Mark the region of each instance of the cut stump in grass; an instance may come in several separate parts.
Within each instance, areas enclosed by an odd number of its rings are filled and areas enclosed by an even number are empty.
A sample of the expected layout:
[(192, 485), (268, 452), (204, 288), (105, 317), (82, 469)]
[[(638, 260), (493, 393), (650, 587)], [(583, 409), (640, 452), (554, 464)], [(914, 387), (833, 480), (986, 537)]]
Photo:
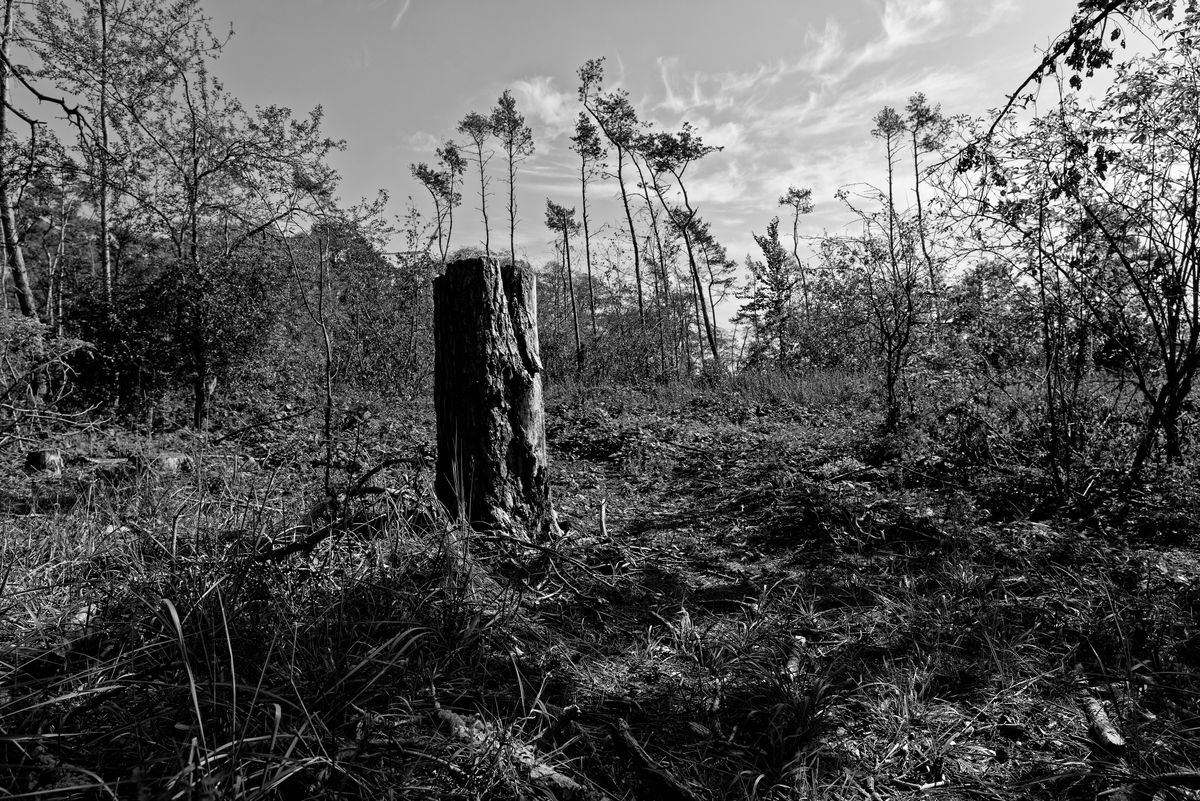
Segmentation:
[(510, 265), (500, 268), (494, 259), (475, 258), (452, 262), (434, 282), (435, 396), (438, 453), (435, 480), (436, 495), (453, 517), (467, 521), (474, 529), (524, 529), (540, 535), (555, 530), (550, 495), (537, 321), (535, 278), (530, 268)]
[(57, 449), (38, 449), (29, 452), (26, 456), (24, 464), (25, 471), (29, 473), (37, 473), (53, 475), (61, 475), (64, 465), (64, 459), (61, 452)]

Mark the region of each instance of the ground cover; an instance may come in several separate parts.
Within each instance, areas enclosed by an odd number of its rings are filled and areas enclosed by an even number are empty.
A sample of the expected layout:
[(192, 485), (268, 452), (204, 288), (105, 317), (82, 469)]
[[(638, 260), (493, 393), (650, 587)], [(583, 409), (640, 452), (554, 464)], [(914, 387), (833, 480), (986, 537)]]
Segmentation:
[[(327, 499), (319, 412), (230, 400), (208, 436), (60, 422), (6, 441), (0, 504), (0, 787), (16, 798), (265, 798), (1008, 798), (1189, 797), (1196, 786), (1200, 571), (1190, 534), (1102, 514), (1053, 513), (1035, 499), (1003, 496), (1003, 466), (964, 462), (925, 436), (881, 448), (872, 412), (848, 399), (761, 397), (730, 391), (652, 393), (588, 390), (554, 394), (547, 414), (562, 538), (531, 543), (508, 533), (466, 536), (430, 499), (432, 419), (426, 407), (368, 404), (340, 410)], [(65, 451), (62, 475), (24, 473), (20, 464), (33, 439)], [(164, 467), (162, 452), (187, 458)]]

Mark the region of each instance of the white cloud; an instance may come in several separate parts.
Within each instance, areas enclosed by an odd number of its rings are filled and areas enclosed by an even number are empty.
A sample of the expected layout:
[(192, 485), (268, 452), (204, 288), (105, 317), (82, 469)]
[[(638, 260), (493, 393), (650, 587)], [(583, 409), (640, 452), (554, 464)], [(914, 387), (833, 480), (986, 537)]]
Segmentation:
[(518, 101), (518, 109), (524, 113), (530, 121), (536, 122), (545, 134), (551, 139), (573, 132), (578, 104), (574, 93), (565, 92), (558, 89), (553, 78), (545, 76), (534, 76), (516, 81), (512, 85), (512, 90)]
[[(808, 91), (813, 85), (840, 81), (850, 70), (846, 68), (846, 41), (842, 27), (832, 18), (828, 18), (821, 30), (809, 27), (804, 36), (803, 55), (793, 60), (783, 59), (761, 63), (751, 70), (710, 72), (685, 70), (678, 56), (660, 56), (657, 60), (663, 96), (649, 101), (645, 104), (680, 118), (699, 111), (706, 113), (731, 111), (740, 114), (749, 109), (767, 102), (773, 91), (786, 86), (789, 92)], [(835, 67), (839, 67), (839, 74), (826, 74)], [(861, 53), (853, 64), (862, 63)]]
[(679, 61), (678, 57), (659, 57), (657, 61), (659, 68), (661, 81), (665, 96), (659, 106), (676, 114), (684, 113), (688, 108), (688, 104), (673, 90), (671, 73), (678, 68)]
[[(707, 170), (694, 176), (687, 176), (686, 182), (689, 199), (693, 204), (700, 205), (738, 204), (747, 194), (748, 183), (737, 160), (729, 160), (721, 168), (714, 170)], [(719, 158), (716, 153), (711, 158)], [(701, 209), (702, 216), (705, 210)]]
[[(885, 104), (902, 110), (908, 98), (919, 90), (950, 113), (981, 110), (981, 74), (992, 74), (1005, 55), (989, 51), (976, 53), (970, 69), (962, 69), (962, 49), (978, 46), (966, 39), (1001, 24), (1015, 0), (995, 0), (997, 7), (953, 0), (864, 0), (870, 10), (864, 27), (819, 18), (803, 34), (795, 55), (758, 62), (741, 62), (738, 69), (695, 70), (690, 64), (714, 63), (694, 53), (659, 55), (654, 59), (659, 72), (633, 87), (633, 105), (654, 130), (673, 131), (688, 119), (707, 144), (724, 147), (687, 171), (688, 196), (733, 256), (756, 251), (750, 232), (762, 232), (772, 215), (788, 216), (774, 201), (791, 185), (813, 188), (816, 210), (801, 222), (801, 236), (827, 229), (841, 233), (854, 218), (834, 196), (841, 186), (885, 183), (885, 164), (880, 143), (871, 138), (872, 118)], [(519, 183), (536, 201), (522, 202), (522, 213), (529, 221), (539, 220), (542, 196), (578, 206), (577, 157), (566, 148), (579, 106), (572, 87), (563, 92), (552, 78), (540, 74), (513, 83), (512, 89), (535, 131), (538, 149), (523, 168)], [(624, 217), (616, 211), (617, 188), (612, 180), (590, 186), (594, 228), (608, 222), (621, 231)], [(619, 88), (624, 66), (616, 56), (605, 89)], [(900, 204), (911, 190), (907, 163), (897, 186)], [(636, 174), (630, 169), (625, 176), (629, 192), (637, 196)]]
[(823, 73), (843, 57), (846, 45), (844, 31), (833, 18), (828, 18), (823, 31), (819, 34), (810, 27), (805, 34), (806, 54), (800, 63), (800, 70), (813, 73)]
[(707, 145), (722, 147), (725, 155), (737, 153), (745, 146), (745, 126), (737, 120), (729, 120), (718, 122), (703, 118), (699, 118), (693, 122)]
[(970, 4), (959, 1), (952, 6), (948, 0), (873, 0), (879, 9), (880, 35), (851, 51), (843, 46), (825, 60), (821, 75), (830, 83), (841, 83), (863, 67), (892, 61), (904, 50), (917, 46), (943, 40), (955, 34), (958, 21), (954, 15)]
[(950, 19), (950, 12), (946, 0), (885, 0), (881, 20), (883, 31), (885, 48), (892, 50), (938, 37), (940, 30)]
[(402, 134), (399, 138), (404, 146), (423, 153), (427, 153), (432, 157), (435, 149), (441, 146), (442, 142), (434, 135), (424, 131), (418, 131)]

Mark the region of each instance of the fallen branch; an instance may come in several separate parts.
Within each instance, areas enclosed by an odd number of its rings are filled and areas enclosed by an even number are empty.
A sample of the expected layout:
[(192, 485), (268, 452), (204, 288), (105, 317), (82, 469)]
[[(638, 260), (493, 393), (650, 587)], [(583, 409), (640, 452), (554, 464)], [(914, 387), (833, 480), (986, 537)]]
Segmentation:
[(309, 553), (322, 541), (333, 533), (335, 525), (331, 523), (311, 532), (308, 536), (267, 552), (255, 555), (255, 562), (269, 562), (283, 560), (296, 553)]
[(1077, 693), (1077, 700), (1088, 722), (1088, 737), (1094, 745), (1108, 754), (1119, 757), (1124, 754), (1126, 746), (1125, 739), (1113, 724), (1102, 704), (1089, 693), (1086, 678), (1081, 665), (1076, 664), (1070, 673), (1072, 682), (1075, 686)]
[(1084, 696), (1081, 700), (1081, 705), (1089, 724), (1089, 737), (1094, 744), (1110, 754), (1119, 755), (1125, 751), (1126, 743), (1124, 738), (1112, 723), (1106, 711), (1098, 700), (1089, 696)]
[[(309, 553), (319, 544), (340, 528), (346, 521), (343, 516), (349, 499), (375, 493), (378, 489), (365, 486), (368, 481), (384, 469), (401, 464), (414, 464), (420, 461), (414, 457), (404, 457), (386, 460), (360, 477), (348, 490), (338, 496), (328, 496), (316, 504), (308, 513), (300, 525), (291, 530), (296, 531), (311, 531), (301, 539), (256, 556), (254, 560), (260, 562), (279, 561), (297, 553)], [(317, 528), (313, 527), (327, 512), (333, 517), (331, 521)]]

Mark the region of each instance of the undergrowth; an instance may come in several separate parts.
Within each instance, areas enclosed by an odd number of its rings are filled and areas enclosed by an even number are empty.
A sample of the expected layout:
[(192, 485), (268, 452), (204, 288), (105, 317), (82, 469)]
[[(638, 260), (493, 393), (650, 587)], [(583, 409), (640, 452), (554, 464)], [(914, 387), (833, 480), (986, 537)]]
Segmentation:
[[(1188, 515), (1166, 515), (1158, 498), (1192, 498), (1185, 475), (1141, 492), (1135, 527), (1108, 513), (1034, 520), (988, 495), (995, 473), (954, 463), (941, 439), (909, 435), (882, 444), (849, 380), (814, 381), (793, 388), (747, 379), (701, 393), (562, 393), (548, 412), (562, 538), (551, 543), (468, 534), (441, 514), (429, 491), (428, 417), (354, 411), (357, 427), (341, 446), (334, 490), (353, 495), (325, 504), (312, 418), (301, 415), (224, 438), (58, 432), (55, 443), (73, 455), (61, 477), (19, 474), (20, 448), (9, 447), (0, 531), (0, 796), (23, 798), (773, 798), (1093, 798), (1111, 791), (1191, 793), (1196, 784), (1200, 577)], [(187, 453), (189, 470), (167, 476), (119, 456), (169, 447)], [(1120, 752), (1102, 753), (1092, 735), (1086, 700), (1097, 701), (1126, 741)], [(362, 470), (395, 461), (360, 487)]]

